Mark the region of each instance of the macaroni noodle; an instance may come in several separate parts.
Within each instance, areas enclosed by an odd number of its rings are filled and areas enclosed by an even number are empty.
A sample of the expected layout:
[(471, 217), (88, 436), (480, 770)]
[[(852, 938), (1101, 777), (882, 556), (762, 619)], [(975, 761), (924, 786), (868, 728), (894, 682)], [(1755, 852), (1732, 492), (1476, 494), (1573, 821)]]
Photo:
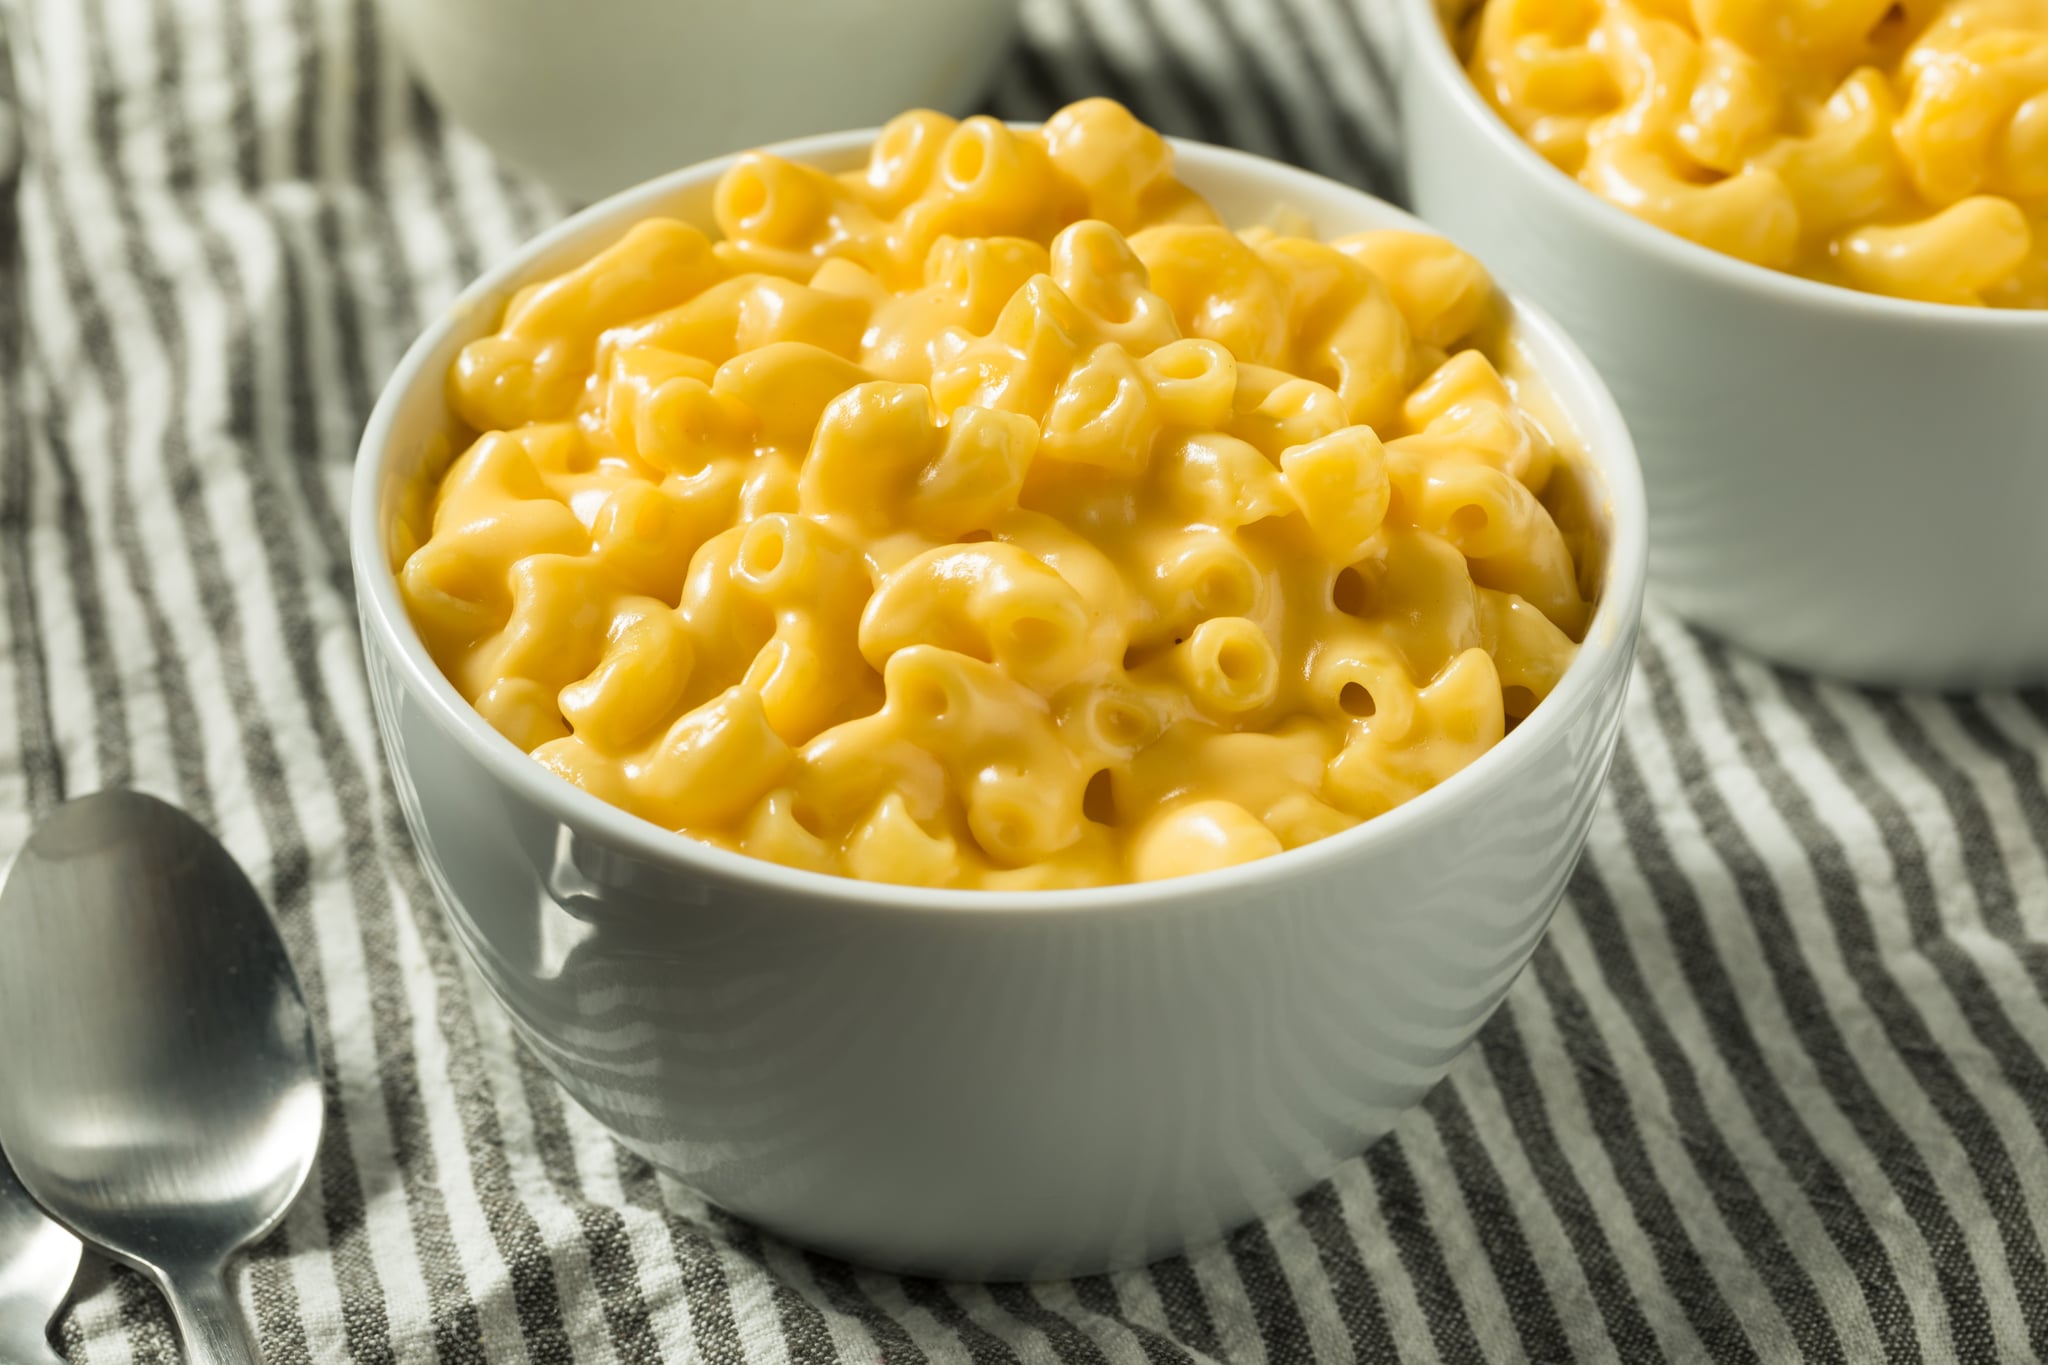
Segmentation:
[(1552, 434), (1527, 409), (1485, 273), (1439, 238), (1381, 230), (1325, 244), (1261, 230), (1233, 234), (1174, 174), (1169, 145), (1115, 103), (1090, 99), (1031, 131), (918, 111), (889, 124), (862, 170), (835, 176), (756, 152), (737, 161), (716, 192), (717, 240), (676, 220), (646, 220), (585, 265), (515, 294), (496, 332), (465, 347), (449, 381), (454, 410), (480, 436), (440, 475), (426, 532), (399, 572), (410, 615), (434, 659), (491, 725), (566, 780), (657, 824), (788, 866), (901, 883), (1010, 889), (1100, 884), (1218, 868), (1323, 838), (1414, 797), (1483, 753), (1557, 684), (1589, 615), (1573, 547), (1542, 498), (1571, 482)]
[(1463, 46), (1474, 82), (1514, 129), (1554, 164), (1603, 197), (1657, 226), (1743, 260), (1858, 289), (1930, 302), (2048, 309), (2048, 0), (1482, 0), (1467, 13)]

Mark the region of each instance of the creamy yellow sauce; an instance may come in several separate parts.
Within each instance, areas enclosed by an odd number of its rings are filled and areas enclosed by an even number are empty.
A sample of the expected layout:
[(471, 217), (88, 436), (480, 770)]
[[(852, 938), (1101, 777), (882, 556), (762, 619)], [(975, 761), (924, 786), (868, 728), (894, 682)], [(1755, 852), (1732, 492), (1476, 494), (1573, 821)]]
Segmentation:
[(437, 663), (490, 723), (553, 772), (630, 812), (717, 845), (795, 867), (895, 883), (996, 888), (1081, 886), (1171, 876), (1242, 862), (1326, 837), (1412, 798), (1474, 760), (1557, 684), (1589, 616), (1573, 548), (1546, 506), (1565, 434), (1523, 406), (1490, 281), (1473, 260), (1433, 236), (1374, 231), (1325, 244), (1260, 228), (1234, 234), (1175, 176), (1168, 144), (1114, 103), (1091, 99), (1028, 131), (913, 112), (888, 125), (865, 167), (837, 177), (756, 152), (718, 186), (716, 235), (676, 220), (646, 220), (581, 267), (520, 291), (494, 333), (465, 348), (448, 386), (475, 439), (447, 468), (399, 577), (411, 617)]

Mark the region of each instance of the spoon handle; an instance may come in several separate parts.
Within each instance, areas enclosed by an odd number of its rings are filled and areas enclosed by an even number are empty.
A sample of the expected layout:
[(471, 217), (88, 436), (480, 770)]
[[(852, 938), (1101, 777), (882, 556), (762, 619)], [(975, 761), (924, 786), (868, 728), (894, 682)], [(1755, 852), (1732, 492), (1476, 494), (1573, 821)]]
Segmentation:
[(262, 1358), (241, 1308), (230, 1289), (224, 1265), (166, 1268), (158, 1281), (170, 1305), (183, 1343), (187, 1365), (261, 1365)]

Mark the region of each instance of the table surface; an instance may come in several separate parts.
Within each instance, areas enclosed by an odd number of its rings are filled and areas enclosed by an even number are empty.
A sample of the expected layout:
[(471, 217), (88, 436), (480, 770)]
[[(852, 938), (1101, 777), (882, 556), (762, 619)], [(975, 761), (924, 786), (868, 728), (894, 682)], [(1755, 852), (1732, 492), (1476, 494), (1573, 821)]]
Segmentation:
[[(536, 1069), (462, 967), (407, 839), (370, 720), (344, 544), (344, 494), (356, 437), (380, 382), (423, 317), (561, 208), (438, 119), (387, 51), (367, 0), (14, 0), (0, 110), (0, 551), (0, 851), (64, 794), (124, 783), (166, 795), (218, 828), (281, 914), (331, 1059), (329, 1140), (311, 1190), (240, 1278), (270, 1361), (1012, 1362), (1675, 1359), (2048, 1358), (2048, 790), (2048, 693), (1938, 698), (1843, 689), (1760, 665), (1652, 612), (1613, 776), (1586, 857), (1534, 966), (1449, 1080), (1383, 1142), (1270, 1222), (1139, 1272), (1028, 1288), (944, 1285), (862, 1272), (756, 1235), (627, 1156)], [(1388, 190), (1394, 145), (1373, 0), (1034, 0), (991, 107), (1027, 119), (1083, 94), (1115, 94), (1165, 130), (1243, 146)], [(94, 1268), (59, 1333), (72, 1361), (176, 1360), (164, 1312), (135, 1276)]]

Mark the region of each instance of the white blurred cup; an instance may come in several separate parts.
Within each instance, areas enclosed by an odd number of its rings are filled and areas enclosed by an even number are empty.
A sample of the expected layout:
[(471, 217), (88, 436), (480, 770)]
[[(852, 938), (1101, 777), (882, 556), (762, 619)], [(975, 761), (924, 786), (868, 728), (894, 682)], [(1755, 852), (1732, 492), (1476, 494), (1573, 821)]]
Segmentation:
[(437, 103), (512, 165), (538, 177), (569, 200), (592, 200), (671, 169), (718, 155), (808, 134), (875, 125), (906, 109), (925, 106), (962, 114), (983, 92), (1015, 28), (1016, 0), (527, 0), (383, 0), (383, 15), (415, 71)]

